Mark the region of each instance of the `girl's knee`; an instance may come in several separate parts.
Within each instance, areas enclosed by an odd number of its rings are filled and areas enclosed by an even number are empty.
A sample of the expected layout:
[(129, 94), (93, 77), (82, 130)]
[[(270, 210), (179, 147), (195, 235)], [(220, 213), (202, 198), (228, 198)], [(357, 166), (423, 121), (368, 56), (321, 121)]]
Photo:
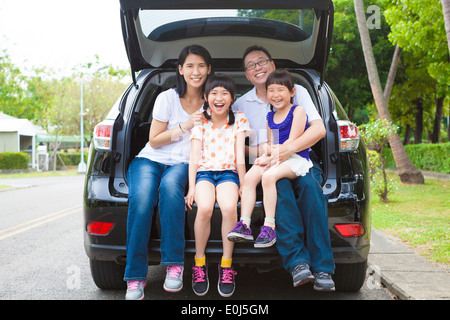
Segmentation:
[(222, 215), (222, 217), (232, 217), (237, 216), (237, 200), (236, 202), (230, 199), (230, 201), (222, 201), (219, 203), (219, 207)]
[(277, 179), (275, 175), (271, 174), (268, 172), (267, 172), (262, 176), (261, 183), (263, 187), (268, 187), (275, 186), (277, 181)]
[(253, 187), (254, 187), (260, 182), (261, 178), (261, 176), (254, 173), (248, 172), (244, 177), (244, 186)]
[(205, 206), (197, 206), (196, 220), (197, 219), (205, 220), (209, 220), (211, 219), (214, 208), (215, 207)]

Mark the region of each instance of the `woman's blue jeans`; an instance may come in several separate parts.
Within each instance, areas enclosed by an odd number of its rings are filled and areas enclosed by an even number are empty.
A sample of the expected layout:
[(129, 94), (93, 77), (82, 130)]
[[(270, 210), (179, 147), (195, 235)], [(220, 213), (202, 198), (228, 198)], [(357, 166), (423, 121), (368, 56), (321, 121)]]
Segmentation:
[(135, 158), (128, 169), (127, 178), (129, 188), (126, 249), (127, 253), (124, 281), (141, 280), (146, 280), (148, 268), (148, 245), (153, 215), (158, 204), (161, 227), (161, 265), (183, 265), (184, 259), (185, 237), (185, 204), (184, 195), (188, 180), (188, 164), (185, 163), (169, 166), (143, 158)]
[(328, 204), (327, 197), (323, 194), (321, 186), (322, 177), (321, 170), (318, 164), (314, 163), (314, 167), (310, 169), (309, 173), (294, 180), (282, 179), (278, 181), (277, 186), (276, 226), (277, 240), (276, 245), (278, 251), (282, 258), (284, 268), (290, 272), (297, 265), (301, 263), (307, 263), (313, 272), (323, 272), (334, 273), (334, 262), (328, 227)]

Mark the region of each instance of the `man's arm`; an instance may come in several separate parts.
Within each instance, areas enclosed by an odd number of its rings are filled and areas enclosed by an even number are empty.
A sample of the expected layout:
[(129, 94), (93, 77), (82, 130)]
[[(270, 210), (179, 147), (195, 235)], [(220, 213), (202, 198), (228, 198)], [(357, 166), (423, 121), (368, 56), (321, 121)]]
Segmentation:
[(322, 120), (314, 120), (309, 123), (309, 127), (306, 129), (302, 135), (290, 143), (289, 144), (275, 145), (271, 147), (272, 157), (275, 163), (279, 163), (283, 162), (288, 159), (291, 155), (295, 153), (309, 148), (316, 144), (319, 141), (326, 136), (326, 130)]

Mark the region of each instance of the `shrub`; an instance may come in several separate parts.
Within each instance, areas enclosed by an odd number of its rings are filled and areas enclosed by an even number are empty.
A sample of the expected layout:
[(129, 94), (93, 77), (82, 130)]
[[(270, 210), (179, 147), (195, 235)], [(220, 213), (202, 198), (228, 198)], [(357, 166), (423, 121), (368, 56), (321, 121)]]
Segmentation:
[(3, 152), (5, 153), (0, 153), (0, 169), (27, 169), (29, 166), (29, 156), (27, 153), (23, 152)]
[[(70, 153), (64, 152), (58, 152), (57, 163), (57, 167), (61, 167), (64, 164), (60, 161), (62, 160), (63, 161), (65, 166), (75, 166), (79, 164), (81, 159), (81, 152), (74, 152)], [(84, 155), (84, 160), (86, 163), (88, 154), (86, 152)], [(51, 157), (52, 153), (51, 151), (48, 156)]]
[(360, 130), (361, 136), (369, 150), (368, 155), (369, 164), (371, 176), (371, 184), (372, 188), (380, 197), (381, 201), (387, 203), (389, 202), (388, 195), (394, 187), (391, 181), (387, 178), (385, 170), (385, 162), (382, 156), (384, 148), (388, 141), (390, 136), (396, 132), (397, 127), (389, 121), (384, 119), (378, 119), (367, 124), (363, 124), (357, 128)]
[[(415, 167), (420, 170), (425, 170), (443, 173), (450, 174), (450, 142), (445, 143), (435, 144), (424, 144), (406, 145), (405, 150)], [(391, 149), (386, 148), (383, 152), (383, 156), (387, 168), (396, 168)]]

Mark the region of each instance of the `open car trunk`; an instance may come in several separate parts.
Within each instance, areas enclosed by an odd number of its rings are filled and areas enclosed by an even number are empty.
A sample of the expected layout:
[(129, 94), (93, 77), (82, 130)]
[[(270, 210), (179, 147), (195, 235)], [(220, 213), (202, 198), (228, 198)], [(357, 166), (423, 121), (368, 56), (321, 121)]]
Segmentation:
[[(147, 1), (121, 0), (121, 20), (124, 41), (130, 63), (133, 79), (137, 71), (148, 68), (163, 68), (173, 66), (181, 49), (187, 45), (195, 43), (204, 46), (217, 62), (226, 62), (229, 69), (242, 69), (242, 54), (250, 43), (257, 43), (267, 48), (275, 60), (282, 60), (284, 67), (315, 69), (319, 74), (322, 82), (331, 42), (333, 19), (333, 6), (331, 0), (299, 0), (295, 1), (251, 0), (238, 1), (210, 0), (185, 1), (179, 0), (151, 0)], [(290, 23), (276, 20), (282, 18), (287, 11), (295, 15), (295, 20)], [(261, 18), (254, 18), (255, 14), (261, 16), (261, 12), (268, 13)]]

